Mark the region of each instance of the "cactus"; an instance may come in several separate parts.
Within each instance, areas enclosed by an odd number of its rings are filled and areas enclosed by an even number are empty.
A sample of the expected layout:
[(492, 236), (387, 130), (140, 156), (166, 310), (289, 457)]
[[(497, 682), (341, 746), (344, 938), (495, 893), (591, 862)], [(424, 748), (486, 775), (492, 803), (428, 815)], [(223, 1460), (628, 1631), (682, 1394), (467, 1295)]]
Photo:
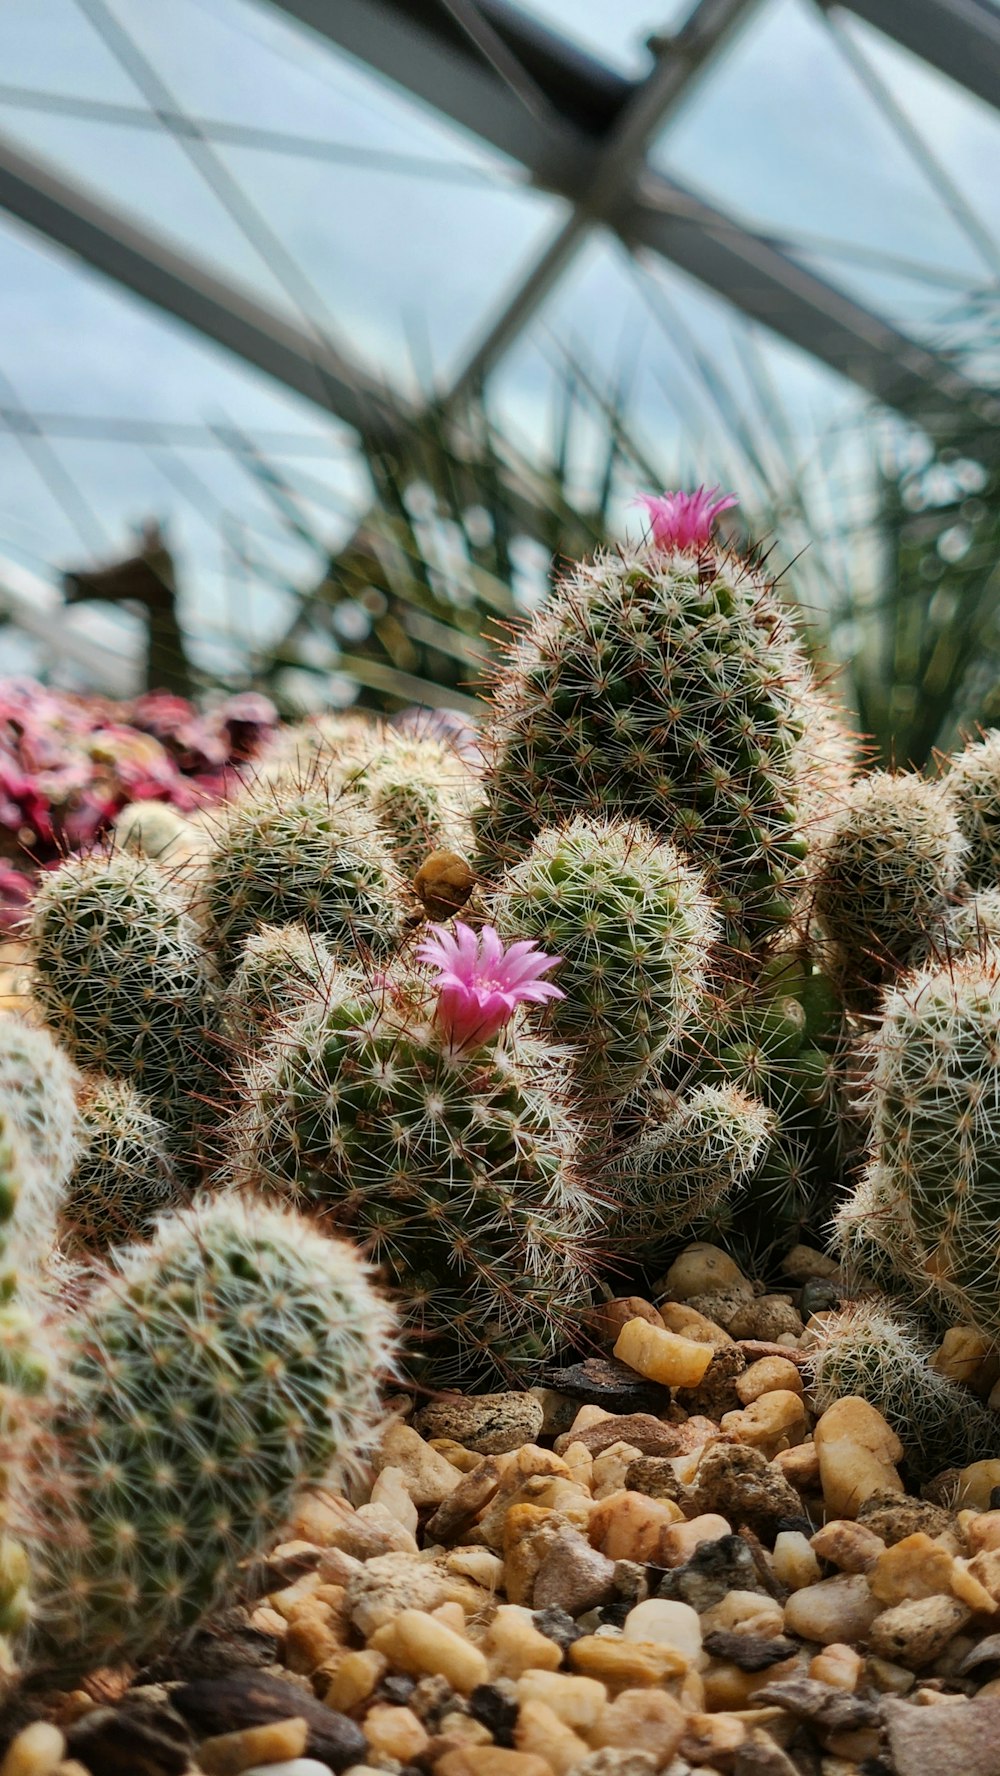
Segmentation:
[(963, 1467), (972, 1462), (1000, 1454), (1000, 1419), (970, 1392), (930, 1367), (933, 1348), (891, 1302), (876, 1300), (852, 1303), (838, 1313), (826, 1316), (816, 1334), (809, 1361), (809, 1394), (815, 1410), (821, 1412), (843, 1396), (858, 1395), (876, 1408), (899, 1435), (914, 1479), (923, 1482), (948, 1466)]
[(28, 1664), (80, 1670), (114, 1659), (146, 1657), (227, 1601), (238, 1588), (244, 1563), (263, 1554), (288, 1517), (297, 1489), (356, 1457), (371, 1430), (377, 1406), (376, 1372), (390, 1361), (390, 1317), (350, 1248), (325, 1238), (292, 1212), (224, 1197), (165, 1218), (150, 1244), (120, 1253), (115, 1271), (62, 1330), (64, 1353), (49, 1429), (15, 1502), (16, 1530), (31, 1551), (35, 1594)]
[(29, 1153), (52, 1191), (58, 1192), (68, 1176), (77, 1152), (76, 1072), (65, 1053), (45, 1030), (33, 1027), (16, 1016), (0, 1015), (0, 1106), (26, 1141)]
[(543, 1023), (558, 1040), (574, 1045), (576, 1073), (589, 1102), (614, 1100), (632, 1088), (669, 1053), (701, 1004), (716, 919), (701, 878), (668, 843), (657, 843), (649, 829), (584, 817), (539, 834), (528, 856), (501, 880), (492, 902), (496, 926), (503, 936), (533, 939), (561, 958), (559, 982), (565, 996), (544, 1007)]
[(386, 727), (376, 731), (370, 750), (365, 753), (359, 744), (357, 763), (342, 762), (343, 782), (366, 800), (387, 838), (400, 871), (411, 879), (429, 854), (442, 849), (467, 854), (474, 844), (469, 817), (476, 780), (467, 765), (445, 739), (431, 734), (414, 735)]
[(862, 1008), (871, 1005), (880, 985), (908, 962), (916, 946), (933, 931), (959, 888), (966, 846), (954, 814), (940, 786), (911, 773), (875, 772), (854, 784), (846, 805), (813, 859), (815, 878), (813, 902), (816, 920), (830, 948), (831, 963), (852, 999)]
[(195, 926), (186, 913), (178, 888), (149, 860), (120, 854), (71, 859), (41, 880), (31, 926), (34, 1000), (45, 1020), (82, 1068), (129, 1080), (150, 1098), (158, 1114), (186, 1129), (199, 1117), (205, 1094), (210, 1093), (220, 1065), (217, 998)]
[(358, 797), (318, 782), (264, 785), (233, 804), (224, 812), (206, 868), (205, 893), (209, 939), (226, 974), (235, 970), (245, 940), (263, 925), (301, 924), (324, 939), (335, 954), (351, 957), (360, 951), (381, 954), (394, 942), (401, 910), (401, 882), (375, 820)]
[(703, 1085), (676, 1101), (666, 1113), (648, 1121), (642, 1132), (612, 1161), (607, 1177), (620, 1208), (610, 1228), (610, 1243), (624, 1255), (639, 1250), (645, 1261), (661, 1260), (672, 1243), (694, 1225), (714, 1222), (730, 1199), (755, 1172), (774, 1133), (775, 1118), (762, 1104), (731, 1087)]
[(1000, 1293), (997, 1288), (997, 1223), (1000, 1212), (1000, 1127), (996, 1115), (1000, 1090), (1000, 957), (990, 952), (917, 970), (886, 995), (882, 1019), (872, 1041), (869, 1105), (872, 1129), (869, 1167), (858, 1189), (838, 1214), (840, 1241), (871, 1240), (906, 1283), (915, 1301), (925, 1294), (938, 1301), (953, 1321), (974, 1324), (992, 1337), (1000, 1333)]
[(941, 958), (981, 952), (1000, 943), (1000, 887), (982, 889), (967, 900), (947, 910), (926, 947), (927, 957), (918, 952), (921, 962), (933, 956)]
[(198, 849), (204, 834), (170, 805), (160, 801), (141, 800), (127, 805), (117, 816), (114, 823), (115, 842), (124, 850), (173, 865), (178, 859), (188, 860)]
[[(453, 996), (438, 1005), (426, 976), (366, 985), (340, 972), (321, 1011), (306, 1011), (250, 1068), (234, 1134), (237, 1174), (303, 1198), (362, 1243), (402, 1293), (411, 1370), (440, 1383), (509, 1376), (522, 1361), (547, 1355), (587, 1297), (588, 1237), (597, 1209), (576, 1175), (577, 1128), (567, 1108), (569, 1081), (560, 1055), (525, 1033), (494, 1048), (475, 1045), (474, 1011), (462, 1022)], [(484, 1040), (504, 1016), (485, 998)]]
[(125, 1080), (106, 1079), (92, 1082), (81, 1100), (81, 1148), (61, 1206), (60, 1220), (70, 1247), (94, 1251), (136, 1240), (148, 1232), (157, 1216), (178, 1201), (182, 1188), (170, 1152), (170, 1131), (144, 1096)]
[(227, 1030), (232, 1040), (250, 1049), (264, 1041), (275, 1024), (323, 998), (335, 963), (322, 939), (301, 925), (264, 926), (246, 940), (240, 964), (225, 991), (223, 1003)]
[(1000, 731), (993, 729), (947, 760), (949, 767), (942, 780), (942, 788), (967, 844), (963, 861), (966, 877), (973, 890), (994, 889), (1000, 882)]
[(704, 541), (698, 548), (661, 546), (652, 544), (599, 555), (573, 572), (517, 645), (496, 688), (481, 806), (474, 817), (484, 869), (516, 863), (539, 830), (578, 814), (645, 822), (657, 837), (670, 839), (707, 871), (734, 945), (756, 946), (790, 916), (805, 852), (799, 805), (810, 750), (806, 719), (815, 693), (808, 666), (774, 591), (752, 563)]

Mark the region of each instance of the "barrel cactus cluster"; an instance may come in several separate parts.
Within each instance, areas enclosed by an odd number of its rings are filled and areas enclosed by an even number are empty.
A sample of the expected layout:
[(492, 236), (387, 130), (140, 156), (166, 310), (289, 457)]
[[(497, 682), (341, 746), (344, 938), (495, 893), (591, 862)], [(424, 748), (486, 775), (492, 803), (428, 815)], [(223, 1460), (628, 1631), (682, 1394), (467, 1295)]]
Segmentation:
[(715, 535), (731, 500), (701, 491), (647, 500), (645, 536), (577, 566), (509, 649), (473, 757), (443, 729), (326, 716), (278, 732), (241, 790), (203, 822), (181, 865), (161, 820), (132, 817), (102, 845), (45, 872), (32, 910), (26, 1015), (0, 1022), (0, 1406), (9, 1454), (0, 1560), (0, 1624), (23, 1667), (66, 1670), (151, 1654), (233, 1597), (287, 1521), (297, 1489), (363, 1453), (388, 1377), (419, 1391), (543, 1386), (555, 1365), (586, 1356), (596, 1303), (634, 1287), (649, 1295), (687, 1240), (712, 1240), (767, 1286), (794, 1245), (825, 1246), (838, 1263), (836, 1288), (813, 1329), (812, 1395), (860, 1394), (913, 1433), (915, 1459), (929, 1471), (992, 1435), (991, 1409), (933, 1357), (949, 1326), (1000, 1341), (1000, 912), (1000, 735), (974, 741), (936, 776), (858, 771), (851, 739), (760, 559)]

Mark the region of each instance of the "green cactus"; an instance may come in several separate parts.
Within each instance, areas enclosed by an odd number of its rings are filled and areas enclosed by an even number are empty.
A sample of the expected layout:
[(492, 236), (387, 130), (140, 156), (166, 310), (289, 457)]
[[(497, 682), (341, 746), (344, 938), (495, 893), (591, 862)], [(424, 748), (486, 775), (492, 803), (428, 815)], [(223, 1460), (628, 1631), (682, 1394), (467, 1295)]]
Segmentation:
[(1000, 731), (992, 729), (946, 761), (948, 768), (942, 780), (942, 788), (967, 845), (963, 861), (965, 875), (973, 890), (992, 890), (1000, 883)]
[(946, 1467), (963, 1465), (1000, 1454), (1000, 1419), (965, 1388), (930, 1367), (933, 1348), (892, 1302), (878, 1299), (853, 1303), (820, 1322), (809, 1358), (809, 1399), (819, 1413), (846, 1395), (860, 1396), (877, 1409), (899, 1436), (914, 1480), (924, 1482)]
[(334, 954), (350, 959), (360, 952), (385, 953), (396, 937), (401, 911), (402, 884), (375, 819), (359, 798), (319, 780), (312, 783), (278, 783), (261, 786), (225, 810), (206, 869), (204, 891), (209, 939), (225, 974), (236, 969), (245, 940), (262, 926), (300, 924), (323, 938)]
[(44, 1029), (33, 1027), (14, 1015), (0, 1015), (0, 1106), (27, 1142), (30, 1155), (54, 1192), (58, 1191), (68, 1176), (77, 1152), (76, 1071), (65, 1053)]
[(35, 902), (31, 930), (34, 1000), (45, 1020), (80, 1067), (128, 1080), (149, 1097), (158, 1113), (185, 1130), (202, 1116), (204, 1101), (217, 1086), (222, 1060), (217, 996), (199, 938), (175, 884), (151, 861), (118, 853), (107, 857), (72, 858), (42, 880)]
[(432, 1022), (435, 1006), (426, 978), (365, 984), (340, 973), (321, 1011), (308, 1011), (250, 1068), (234, 1133), (237, 1175), (304, 1198), (361, 1243), (401, 1292), (410, 1369), (439, 1383), (509, 1376), (522, 1363), (548, 1354), (560, 1336), (572, 1331), (586, 1291), (597, 1206), (576, 1175), (578, 1129), (567, 1107), (569, 1082), (559, 1055), (523, 1032), (493, 1049), (456, 1052), (444, 1045)]
[(623, 1255), (639, 1251), (645, 1263), (662, 1260), (675, 1240), (694, 1226), (711, 1224), (756, 1172), (775, 1131), (775, 1117), (762, 1104), (730, 1086), (701, 1085), (646, 1122), (642, 1130), (612, 1161), (606, 1174), (619, 1208), (607, 1234), (613, 1247)]
[(148, 1232), (157, 1216), (180, 1200), (183, 1188), (171, 1155), (171, 1130), (155, 1113), (149, 1101), (126, 1080), (102, 1079), (91, 1082), (80, 1104), (81, 1138), (80, 1152), (66, 1189), (59, 1216), (69, 1248), (98, 1251), (138, 1239)]
[(658, 843), (649, 830), (615, 821), (583, 818), (539, 834), (528, 856), (502, 879), (491, 903), (496, 928), (504, 938), (530, 938), (561, 958), (559, 983), (565, 997), (548, 1004), (540, 1014), (543, 1027), (575, 1049), (575, 1071), (589, 1103), (611, 1101), (631, 1089), (670, 1052), (700, 1006), (717, 921), (701, 878), (668, 843)]
[(128, 852), (173, 865), (178, 858), (187, 858), (198, 849), (205, 836), (170, 805), (157, 801), (142, 800), (129, 804), (119, 813), (114, 823), (114, 835), (117, 845)]
[(327, 1478), (332, 1463), (349, 1464), (369, 1437), (377, 1408), (376, 1372), (390, 1361), (390, 1316), (350, 1248), (325, 1238), (292, 1212), (222, 1197), (164, 1219), (150, 1244), (119, 1253), (116, 1270), (63, 1329), (64, 1352), (48, 1432), (13, 1504), (17, 1531), (31, 1551), (34, 1597), (28, 1666), (81, 1670), (113, 1660), (145, 1658), (233, 1597), (247, 1561), (262, 1554), (281, 1531), (300, 1485)]
[(223, 1003), (227, 1033), (246, 1052), (265, 1041), (276, 1024), (323, 999), (335, 964), (322, 938), (298, 925), (265, 926), (246, 939), (240, 964), (225, 990)]
[(855, 782), (846, 804), (812, 861), (814, 876), (813, 905), (816, 922), (829, 947), (831, 964), (852, 1000), (862, 1009), (872, 1006), (881, 985), (909, 961), (916, 947), (932, 933), (956, 895), (961, 879), (966, 846), (953, 811), (940, 786), (911, 773), (879, 772)]
[(399, 870), (410, 880), (430, 852), (445, 849), (468, 855), (473, 847), (470, 813), (477, 781), (469, 767), (446, 741), (433, 735), (413, 735), (387, 727), (377, 730), (369, 751), (365, 752), (359, 743), (357, 763), (341, 762), (344, 784), (365, 798), (387, 838)]
[(1000, 887), (981, 889), (969, 899), (947, 910), (928, 947), (929, 954), (941, 957), (977, 953), (1000, 944)]
[(752, 563), (707, 544), (697, 554), (643, 547), (602, 554), (573, 571), (517, 646), (497, 687), (482, 805), (474, 817), (485, 870), (516, 863), (539, 830), (577, 814), (640, 821), (690, 854), (708, 874), (734, 945), (753, 946), (768, 938), (791, 914), (806, 848), (800, 805), (810, 749), (808, 716), (816, 695), (807, 664), (775, 592)]
[(1000, 957), (991, 951), (917, 970), (887, 993), (881, 1022), (872, 1040), (869, 1100), (872, 1133), (869, 1168), (858, 1189), (837, 1215), (841, 1242), (870, 1241), (884, 1254), (888, 1267), (904, 1278), (914, 1301), (928, 1294), (957, 1322), (975, 1324), (992, 1337), (1000, 1333), (1000, 1293), (997, 1288), (997, 1225), (1000, 1213)]

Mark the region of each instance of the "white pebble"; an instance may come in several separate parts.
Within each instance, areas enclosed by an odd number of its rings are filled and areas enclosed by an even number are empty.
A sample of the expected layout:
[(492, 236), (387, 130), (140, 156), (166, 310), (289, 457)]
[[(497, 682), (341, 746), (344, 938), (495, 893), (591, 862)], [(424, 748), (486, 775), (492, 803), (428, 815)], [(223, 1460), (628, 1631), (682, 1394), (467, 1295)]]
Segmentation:
[(330, 1776), (329, 1766), (315, 1759), (303, 1757), (278, 1763), (255, 1766), (243, 1772), (243, 1776)]
[(623, 1629), (623, 1639), (633, 1642), (651, 1642), (668, 1645), (680, 1651), (693, 1663), (701, 1652), (702, 1632), (698, 1616), (692, 1607), (682, 1602), (665, 1599), (649, 1599), (638, 1604), (627, 1615)]

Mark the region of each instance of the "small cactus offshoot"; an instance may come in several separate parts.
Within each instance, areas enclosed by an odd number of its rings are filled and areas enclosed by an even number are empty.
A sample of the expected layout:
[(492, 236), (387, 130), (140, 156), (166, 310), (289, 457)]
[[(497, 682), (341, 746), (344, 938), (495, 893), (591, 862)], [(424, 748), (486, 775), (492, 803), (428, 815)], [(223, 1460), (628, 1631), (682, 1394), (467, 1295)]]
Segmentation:
[(994, 889), (1000, 881), (1000, 731), (993, 729), (949, 759), (947, 772), (942, 779), (942, 788), (968, 846), (964, 858), (964, 871), (970, 886), (974, 891)]
[(82, 1096), (80, 1109), (81, 1147), (64, 1195), (60, 1218), (66, 1241), (72, 1249), (99, 1251), (139, 1239), (149, 1231), (157, 1217), (179, 1200), (183, 1191), (170, 1152), (170, 1129), (155, 1113), (149, 1101), (126, 1080), (93, 1080)]
[(58, 1190), (68, 1175), (77, 1151), (76, 1073), (67, 1056), (46, 1031), (29, 1025), (14, 1015), (0, 1015), (0, 1106), (26, 1140), (29, 1154), (54, 1190)]
[(226, 1026), (230, 1038), (252, 1048), (264, 1041), (277, 1023), (311, 1004), (321, 1001), (335, 964), (322, 938), (300, 925), (263, 926), (246, 940), (240, 964), (224, 992), (223, 1004)]

